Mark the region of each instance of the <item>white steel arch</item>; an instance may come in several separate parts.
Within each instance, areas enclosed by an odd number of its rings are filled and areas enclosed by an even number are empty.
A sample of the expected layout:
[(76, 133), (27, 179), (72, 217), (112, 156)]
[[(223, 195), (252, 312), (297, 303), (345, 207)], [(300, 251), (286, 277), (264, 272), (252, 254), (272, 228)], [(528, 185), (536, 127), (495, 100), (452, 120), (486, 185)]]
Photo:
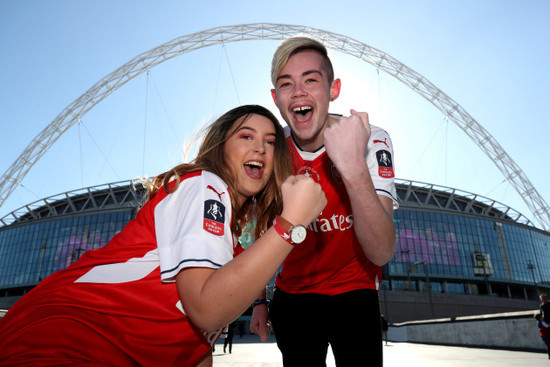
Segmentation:
[(147, 70), (171, 58), (205, 47), (231, 42), (250, 40), (281, 40), (290, 36), (306, 35), (319, 39), (329, 48), (353, 56), (370, 64), (391, 75), (425, 98), (465, 132), (495, 164), (507, 180), (521, 196), (542, 228), (550, 231), (550, 208), (520, 168), (489, 133), (462, 107), (424, 77), (389, 55), (364, 43), (339, 34), (305, 26), (263, 23), (256, 23), (213, 28), (178, 38), (138, 55), (102, 79), (69, 105), (41, 132), (35, 137), (19, 157), (3, 175), (0, 184), (0, 207), (14, 190), (31, 168), (57, 140), (64, 133), (94, 106), (127, 82)]

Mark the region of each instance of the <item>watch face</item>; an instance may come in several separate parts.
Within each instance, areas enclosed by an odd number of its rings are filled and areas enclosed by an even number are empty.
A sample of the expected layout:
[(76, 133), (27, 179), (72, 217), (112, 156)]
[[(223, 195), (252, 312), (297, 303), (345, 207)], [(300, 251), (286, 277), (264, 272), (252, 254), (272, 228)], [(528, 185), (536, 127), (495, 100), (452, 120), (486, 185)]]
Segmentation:
[(297, 244), (301, 243), (305, 240), (307, 232), (306, 228), (302, 225), (298, 225), (298, 226), (293, 227), (290, 234), (292, 243)]

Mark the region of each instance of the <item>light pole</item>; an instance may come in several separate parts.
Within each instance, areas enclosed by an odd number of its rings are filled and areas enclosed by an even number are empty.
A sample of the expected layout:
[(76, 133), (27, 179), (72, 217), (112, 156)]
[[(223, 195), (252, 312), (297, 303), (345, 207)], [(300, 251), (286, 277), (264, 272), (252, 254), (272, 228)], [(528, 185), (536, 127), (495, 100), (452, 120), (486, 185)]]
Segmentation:
[(535, 267), (532, 261), (530, 260), (528, 260), (527, 267), (527, 269), (531, 271), (531, 273), (532, 277), (536, 292), (537, 292), (537, 297), (541, 296), (535, 279), (534, 272)]
[(39, 283), (42, 279), (42, 273), (44, 257), (47, 243), (47, 240), (45, 239), (42, 244), (40, 248), (41, 257), (40, 258), (40, 266), (37, 278), (37, 279)]
[(402, 253), (401, 260), (403, 263), (404, 258), (403, 254), (407, 254), (407, 273), (408, 275), (407, 290), (412, 290), (411, 283), (411, 275), (410, 277), (411, 270), (411, 266), (410, 255), (409, 257), (410, 250), (408, 249), (404, 250), (401, 250), (401, 255)]
[[(409, 261), (407, 270), (408, 276), (408, 289), (412, 291), (413, 289), (413, 287), (411, 283), (411, 264)], [(414, 288), (416, 288), (415, 286)]]
[(434, 314), (433, 304), (431, 292), (431, 287), (429, 277), (428, 268), (427, 264), (425, 260), (421, 260), (423, 261), (417, 261), (414, 263), (415, 265), (424, 264), (424, 266), (426, 274), (426, 280), (429, 298), (430, 308), (432, 317), (435, 317)]
[(382, 280), (382, 284), (384, 300), (385, 316), (386, 320), (389, 320), (388, 309), (387, 295), (387, 291), (389, 287), (387, 283), (389, 282), (389, 280), (383, 281), (385, 280)]

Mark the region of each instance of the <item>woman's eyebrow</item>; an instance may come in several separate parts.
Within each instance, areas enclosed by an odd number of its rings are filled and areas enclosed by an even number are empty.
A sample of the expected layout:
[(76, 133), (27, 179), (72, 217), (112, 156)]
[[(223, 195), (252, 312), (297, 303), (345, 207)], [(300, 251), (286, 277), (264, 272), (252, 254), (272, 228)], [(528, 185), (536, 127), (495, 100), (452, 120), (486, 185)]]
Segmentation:
[[(258, 133), (258, 130), (252, 127), (248, 126), (245, 126), (243, 125), (239, 127), (235, 132), (238, 132), (242, 130), (249, 130), (253, 132)], [(276, 132), (270, 132), (265, 135), (276, 136)]]

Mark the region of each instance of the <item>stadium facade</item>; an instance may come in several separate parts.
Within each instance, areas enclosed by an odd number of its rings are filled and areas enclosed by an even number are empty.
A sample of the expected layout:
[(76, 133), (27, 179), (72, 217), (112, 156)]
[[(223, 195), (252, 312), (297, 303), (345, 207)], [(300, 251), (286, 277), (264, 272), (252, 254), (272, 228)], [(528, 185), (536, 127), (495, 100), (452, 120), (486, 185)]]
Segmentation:
[[(396, 255), (384, 268), (384, 276), (380, 291), (381, 309), (390, 322), (538, 309), (538, 294), (550, 292), (550, 233), (534, 227), (527, 218), (509, 207), (484, 197), (450, 188), (410, 181), (396, 180), (400, 208), (394, 214), (396, 234)], [(104, 246), (135, 214), (143, 201), (145, 191), (141, 185), (129, 180), (69, 192), (43, 199), (23, 207), (0, 219), (0, 308), (9, 308), (13, 303), (47, 276), (70, 265), (86, 251)]]

